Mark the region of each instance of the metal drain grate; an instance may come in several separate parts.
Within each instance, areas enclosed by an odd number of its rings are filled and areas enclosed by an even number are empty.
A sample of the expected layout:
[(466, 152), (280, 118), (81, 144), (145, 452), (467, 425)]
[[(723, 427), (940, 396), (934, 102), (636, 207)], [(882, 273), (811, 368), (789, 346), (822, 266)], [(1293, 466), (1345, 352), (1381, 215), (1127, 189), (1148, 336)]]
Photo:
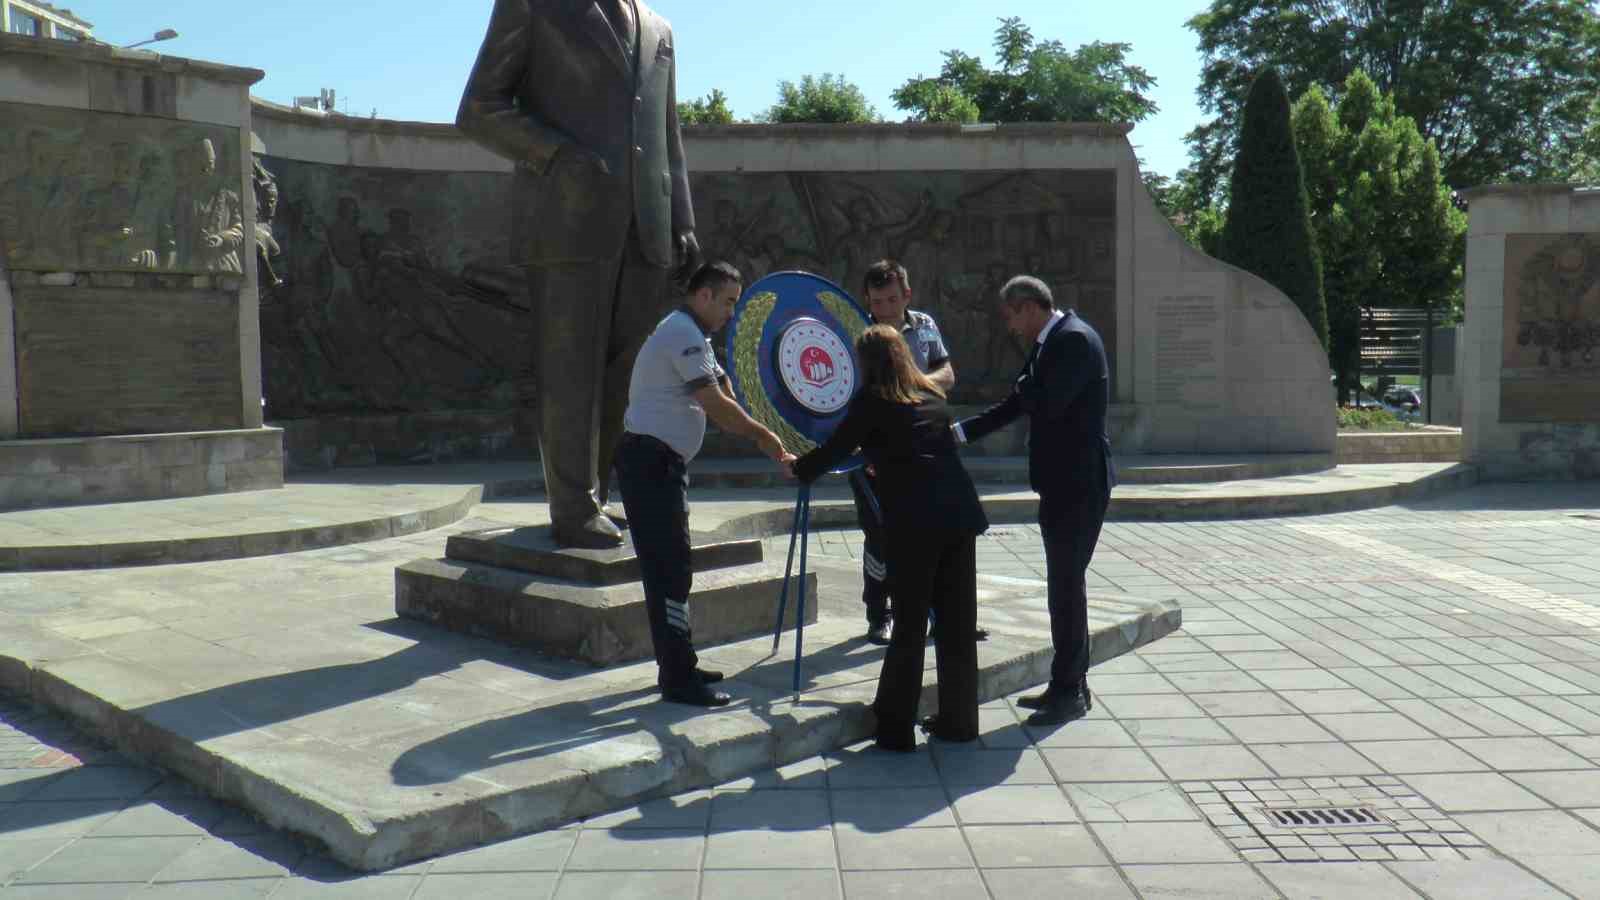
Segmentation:
[(1362, 806), (1348, 807), (1329, 807), (1262, 808), (1268, 817), (1279, 826), (1290, 828), (1316, 828), (1372, 826), (1391, 827), (1394, 822), (1374, 808)]
[(1495, 858), (1495, 854), (1475, 836), (1394, 776), (1345, 776), (1181, 783), (1181, 788), (1209, 823), (1248, 862), (1431, 861)]

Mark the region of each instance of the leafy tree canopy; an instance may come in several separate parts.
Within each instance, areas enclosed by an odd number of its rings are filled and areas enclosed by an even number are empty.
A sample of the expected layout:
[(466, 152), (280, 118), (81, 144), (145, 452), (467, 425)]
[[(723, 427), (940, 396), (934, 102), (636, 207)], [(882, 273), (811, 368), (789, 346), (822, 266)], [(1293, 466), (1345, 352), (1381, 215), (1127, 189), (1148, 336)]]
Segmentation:
[(1292, 96), (1318, 85), (1336, 100), (1354, 71), (1366, 71), (1381, 93), (1392, 94), (1397, 113), (1412, 120), (1423, 137), (1436, 145), (1445, 182), (1456, 189), (1499, 180), (1559, 180), (1572, 175), (1583, 134), (1600, 93), (1600, 12), (1586, 0), (1405, 0), (1377, 3), (1360, 0), (1213, 0), (1207, 10), (1190, 19), (1187, 26), (1197, 34), (1204, 61), (1199, 95), (1204, 108), (1215, 116), (1188, 135), (1197, 183), (1206, 196), (1215, 197), (1236, 145), (1241, 106), (1253, 73), (1266, 65), (1279, 69)]
[(897, 108), (911, 112), (913, 121), (1002, 122), (1051, 121), (1096, 121), (1139, 122), (1157, 111), (1157, 105), (1148, 95), (1156, 80), (1143, 69), (1127, 62), (1131, 44), (1092, 42), (1070, 52), (1059, 40), (1038, 41), (1018, 17), (1001, 18), (994, 40), (998, 68), (988, 69), (979, 58), (959, 50), (945, 50), (943, 68), (938, 76), (911, 78), (891, 94)]
[(798, 83), (785, 80), (780, 82), (778, 102), (758, 118), (762, 121), (776, 124), (791, 123), (858, 123), (879, 121), (878, 115), (859, 88), (845, 79), (843, 75), (825, 73), (820, 76), (805, 75)]
[(735, 120), (724, 93), (719, 89), (714, 89), (706, 97), (678, 103), (678, 116), (680, 124), (687, 125), (705, 124), (710, 125), (732, 124)]

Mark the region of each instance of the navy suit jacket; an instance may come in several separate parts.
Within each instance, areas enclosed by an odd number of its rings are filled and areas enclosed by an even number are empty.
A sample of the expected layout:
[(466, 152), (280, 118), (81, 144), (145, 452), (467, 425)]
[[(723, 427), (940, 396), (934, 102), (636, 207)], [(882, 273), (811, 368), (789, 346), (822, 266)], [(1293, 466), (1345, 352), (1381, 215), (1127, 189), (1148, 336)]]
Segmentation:
[(1110, 491), (1116, 482), (1106, 422), (1109, 399), (1109, 368), (1102, 340), (1094, 328), (1069, 309), (1048, 333), (1034, 361), (1019, 374), (1009, 398), (960, 424), (968, 441), (976, 441), (1025, 414), (1029, 416), (1029, 485), (1042, 496), (1061, 497)]

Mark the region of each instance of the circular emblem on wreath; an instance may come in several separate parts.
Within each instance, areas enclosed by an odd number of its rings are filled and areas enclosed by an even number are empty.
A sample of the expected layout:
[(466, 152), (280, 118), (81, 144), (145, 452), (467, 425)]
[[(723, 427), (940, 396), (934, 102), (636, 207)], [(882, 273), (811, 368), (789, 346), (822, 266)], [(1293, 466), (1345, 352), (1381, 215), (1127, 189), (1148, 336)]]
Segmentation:
[(856, 379), (851, 352), (835, 331), (817, 319), (807, 317), (795, 319), (783, 329), (776, 346), (776, 368), (785, 390), (796, 402), (815, 415), (824, 416), (833, 414), (844, 408), (852, 397)]

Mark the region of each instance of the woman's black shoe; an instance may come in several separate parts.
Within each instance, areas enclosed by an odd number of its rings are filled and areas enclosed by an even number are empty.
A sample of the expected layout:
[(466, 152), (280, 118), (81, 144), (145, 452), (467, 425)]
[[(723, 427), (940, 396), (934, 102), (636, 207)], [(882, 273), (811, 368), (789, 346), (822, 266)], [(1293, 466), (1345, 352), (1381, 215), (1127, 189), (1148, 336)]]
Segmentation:
[(936, 716), (930, 716), (920, 721), (920, 726), (924, 733), (932, 737), (945, 742), (963, 743), (976, 740), (978, 735), (974, 732), (957, 731), (947, 726)]
[(684, 688), (662, 689), (662, 697), (663, 701), (708, 708), (726, 706), (731, 702), (731, 696), (725, 693), (712, 690), (701, 683)]

